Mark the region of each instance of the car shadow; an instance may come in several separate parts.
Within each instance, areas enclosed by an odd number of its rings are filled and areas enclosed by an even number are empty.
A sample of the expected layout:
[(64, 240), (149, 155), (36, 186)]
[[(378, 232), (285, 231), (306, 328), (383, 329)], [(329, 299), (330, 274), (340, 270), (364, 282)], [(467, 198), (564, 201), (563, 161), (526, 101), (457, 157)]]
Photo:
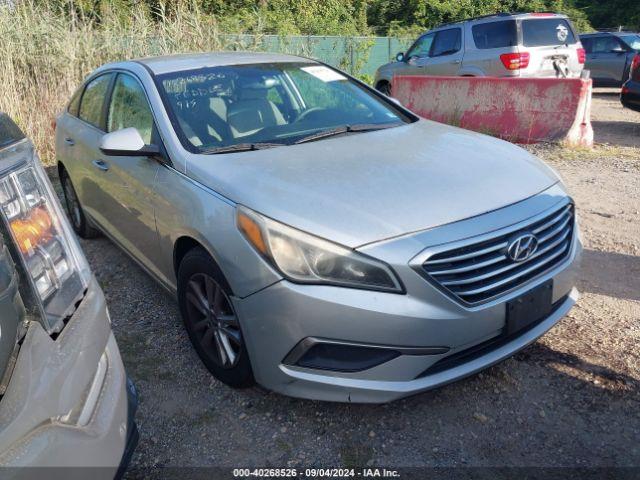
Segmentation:
[(609, 91), (603, 91), (593, 92), (592, 95), (593, 98), (609, 99), (619, 97), (620, 95), (620, 89), (612, 89)]
[(595, 143), (607, 143), (619, 146), (636, 147), (640, 147), (640, 115), (638, 115), (638, 122), (620, 121), (606, 120), (608, 121), (592, 121), (592, 125), (594, 130)]
[(555, 350), (551, 348), (543, 342), (536, 342), (520, 352), (514, 358), (518, 361), (527, 361), (549, 366), (552, 365), (563, 365), (571, 368), (590, 378), (598, 377), (602, 380), (598, 383), (604, 388), (616, 386), (620, 389), (629, 392), (640, 394), (640, 380), (610, 368), (595, 364), (587, 361), (572, 353)]
[(581, 291), (629, 300), (640, 301), (640, 256), (610, 252), (585, 249), (583, 254), (579, 285)]

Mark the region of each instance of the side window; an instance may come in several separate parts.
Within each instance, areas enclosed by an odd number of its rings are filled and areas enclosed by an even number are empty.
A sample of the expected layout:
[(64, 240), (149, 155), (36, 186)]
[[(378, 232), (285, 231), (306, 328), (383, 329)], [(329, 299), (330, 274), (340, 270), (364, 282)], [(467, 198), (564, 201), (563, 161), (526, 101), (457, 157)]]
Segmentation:
[(151, 140), (154, 123), (152, 113), (143, 89), (136, 79), (129, 75), (123, 74), (119, 74), (115, 83), (108, 112), (107, 131), (111, 132), (127, 128), (133, 127), (137, 129), (144, 140), (145, 144), (152, 144)]
[(511, 20), (484, 23), (472, 26), (472, 34), (476, 48), (481, 49), (503, 48), (517, 46), (517, 25), (515, 21)]
[(594, 38), (593, 53), (611, 53), (612, 50), (620, 47), (620, 43), (615, 37), (611, 36), (604, 36)]
[(79, 118), (93, 125), (98, 128), (103, 128), (103, 119), (102, 115), (105, 97), (113, 74), (106, 74), (100, 76), (88, 83), (82, 96), (79, 111)]
[(434, 33), (422, 36), (418, 39), (407, 53), (406, 58), (408, 59), (415, 56), (420, 57), (425, 57), (429, 55), (434, 38)]
[(593, 38), (583, 38), (582, 37), (581, 42), (586, 53), (591, 54), (589, 53), (593, 53)]
[(431, 56), (434, 57), (453, 54), (459, 51), (461, 47), (461, 28), (455, 28), (437, 32), (431, 52)]
[(80, 102), (81, 97), (83, 88), (81, 87), (74, 93), (68, 105), (67, 110), (70, 115), (77, 117), (79, 112)]
[(12, 120), (9, 116), (4, 113), (0, 112), (0, 148), (4, 147), (10, 144), (17, 142), (25, 137), (21, 130), (19, 128)]

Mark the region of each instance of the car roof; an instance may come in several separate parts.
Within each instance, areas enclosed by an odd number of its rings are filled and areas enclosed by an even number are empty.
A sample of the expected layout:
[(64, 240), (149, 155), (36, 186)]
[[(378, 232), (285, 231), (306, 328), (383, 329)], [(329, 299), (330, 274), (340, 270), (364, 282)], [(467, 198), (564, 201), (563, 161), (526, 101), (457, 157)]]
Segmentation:
[(314, 63), (313, 60), (297, 56), (273, 53), (253, 52), (213, 52), (209, 53), (201, 53), (179, 54), (151, 57), (133, 60), (132, 61), (138, 63), (143, 64), (155, 74), (162, 74), (172, 72), (190, 70), (207, 67), (238, 65), (265, 63), (288, 63), (293, 62)]
[(580, 37), (584, 37), (602, 35), (623, 36), (627, 36), (640, 35), (639, 33), (631, 31), (595, 31), (597, 32), (592, 32), (581, 34), (580, 33)]
[(432, 29), (433, 30), (460, 24), (472, 22), (481, 22), (479, 23), (495, 21), (515, 19), (532, 18), (569, 18), (564, 14), (553, 12), (504, 12), (502, 13), (498, 13), (474, 17), (452, 22), (440, 24)]

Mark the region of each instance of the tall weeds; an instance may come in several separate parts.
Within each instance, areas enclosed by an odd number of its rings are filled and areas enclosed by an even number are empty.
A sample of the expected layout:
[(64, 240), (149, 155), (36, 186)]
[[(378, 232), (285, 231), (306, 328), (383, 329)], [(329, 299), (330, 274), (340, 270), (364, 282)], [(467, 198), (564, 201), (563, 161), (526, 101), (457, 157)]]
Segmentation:
[[(104, 63), (126, 59), (180, 52), (207, 51), (237, 48), (228, 41), (223, 45), (215, 17), (203, 14), (194, 3), (180, 2), (163, 3), (155, 13), (141, 5), (130, 9), (124, 18), (120, 12), (104, 8), (98, 21), (44, 7), (29, 0), (23, 0), (12, 6), (0, 5), (0, 110), (9, 113), (33, 140), (45, 164), (54, 162), (54, 145), (52, 121), (62, 110), (73, 92), (91, 71)], [(255, 47), (244, 43), (243, 49)]]
[[(308, 36), (288, 37), (280, 36), (266, 43), (263, 33), (268, 18), (258, 10), (245, 12), (239, 17), (219, 19), (202, 11), (198, 0), (157, 0), (153, 11), (143, 2), (104, 1), (99, 3), (99, 9), (88, 18), (76, 13), (75, 0), (48, 2), (40, 0), (23, 0), (4, 3), (0, 2), (0, 110), (8, 113), (34, 142), (44, 163), (55, 163), (53, 120), (62, 111), (71, 95), (89, 73), (100, 65), (114, 61), (174, 53), (225, 50), (275, 50), (285, 53), (312, 56), (316, 44)], [(363, 38), (357, 41), (336, 37), (332, 51), (322, 51), (321, 57), (339, 67), (357, 69), (367, 60), (372, 43)], [(335, 3), (318, 0), (308, 4), (322, 11), (333, 8)], [(253, 35), (224, 34), (220, 32), (220, 20), (226, 31), (251, 31)], [(323, 21), (316, 11), (317, 21)]]

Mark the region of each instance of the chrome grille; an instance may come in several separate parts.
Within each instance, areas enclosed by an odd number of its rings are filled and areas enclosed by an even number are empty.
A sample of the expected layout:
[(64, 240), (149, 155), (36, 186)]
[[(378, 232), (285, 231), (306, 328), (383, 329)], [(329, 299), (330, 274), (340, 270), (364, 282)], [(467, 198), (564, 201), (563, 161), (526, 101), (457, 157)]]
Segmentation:
[[(574, 207), (570, 203), (527, 225), (521, 226), (511, 231), (501, 231), (495, 237), (475, 243), (471, 243), (435, 253), (423, 263), (422, 268), (443, 290), (466, 304), (474, 305), (488, 301), (515, 289), (553, 268), (567, 258), (570, 252), (574, 226)], [(521, 262), (516, 262), (509, 258), (507, 251), (510, 240), (524, 233), (533, 233), (538, 241), (538, 248), (531, 257)]]

